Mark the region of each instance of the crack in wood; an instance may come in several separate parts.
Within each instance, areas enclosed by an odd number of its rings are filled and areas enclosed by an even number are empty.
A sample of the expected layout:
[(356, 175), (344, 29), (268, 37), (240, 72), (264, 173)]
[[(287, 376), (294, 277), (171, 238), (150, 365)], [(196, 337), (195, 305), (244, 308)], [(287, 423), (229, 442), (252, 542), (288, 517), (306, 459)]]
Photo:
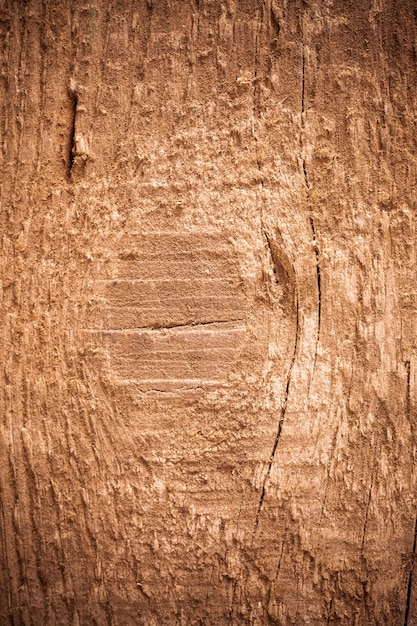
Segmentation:
[(367, 526), (368, 522), (368, 516), (372, 495), (374, 477), (375, 467), (376, 464), (374, 459), (374, 463), (372, 469), (370, 486), (369, 490), (368, 499), (365, 512), (365, 518), (363, 528), (362, 538), (361, 545), (361, 554), (363, 558), (363, 554), (364, 548)]
[(76, 125), (76, 120), (78, 101), (78, 96), (75, 91), (71, 90), (70, 92), (71, 112), (71, 122), (69, 138), (68, 147), (68, 166), (67, 173), (68, 177), (71, 177), (72, 170), (74, 165), (76, 153), (75, 139)]
[(413, 544), (411, 558), (411, 562), (408, 580), (407, 591), (406, 603), (404, 617), (404, 626), (408, 626), (410, 610), (412, 589), (413, 585), (413, 578), (415, 559), (416, 555), (417, 539), (417, 516), (415, 520), (414, 533)]
[(262, 231), (267, 245), (273, 268), (273, 271), (276, 282), (282, 286), (283, 292), (283, 300), (288, 302), (290, 297), (290, 286), (295, 283), (295, 273), (294, 269), (281, 253), (277, 245), (272, 242), (264, 226), (262, 226)]
[(321, 302), (322, 298), (321, 291), (321, 280), (320, 263), (318, 245), (317, 247), (316, 231), (314, 221), (312, 217), (310, 217), (310, 221), (313, 237), (313, 244), (315, 255), (316, 262), (317, 284), (317, 292), (318, 296), (317, 309), (317, 322), (318, 326), (317, 331), (317, 343), (318, 345), (320, 335), (321, 317)]
[[(84, 332), (98, 333), (102, 334), (123, 333), (129, 334), (129, 333), (153, 331), (175, 330), (181, 328), (187, 329), (188, 328), (194, 328), (211, 326), (216, 325), (224, 325), (239, 322), (245, 322), (244, 318), (231, 318), (233, 319), (216, 320), (204, 322), (189, 322), (177, 324), (157, 324), (150, 326), (146, 326), (133, 328), (93, 329), (84, 329)], [(232, 327), (230, 330), (234, 330)]]
[(281, 414), (279, 419), (277, 432), (268, 464), (267, 470), (262, 485), (255, 521), (251, 542), (251, 545), (253, 545), (259, 523), (259, 520), (263, 505), (267, 483), (269, 478), (272, 466), (278, 446), (286, 413), (288, 403), (292, 374), (299, 343), (299, 313), (298, 294), (296, 294), (296, 329), (293, 353), (287, 375), (286, 385), (284, 398), (281, 410)]
[(284, 549), (285, 544), (285, 540), (283, 540), (281, 545), (281, 549), (277, 565), (277, 567), (275, 575), (274, 582), (276, 582), (279, 576), (281, 565)]
[(279, 284), (280, 280), (279, 282), (278, 276), (280, 276), (281, 272), (279, 272), (279, 268), (277, 266), (270, 239), (266, 231), (264, 230), (263, 229), (263, 233), (266, 240), (271, 260), (273, 268), (274, 277), (277, 284)]
[(406, 413), (408, 420), (409, 421), (410, 421), (411, 413), (411, 365), (410, 361), (406, 361), (405, 363), (406, 371)]

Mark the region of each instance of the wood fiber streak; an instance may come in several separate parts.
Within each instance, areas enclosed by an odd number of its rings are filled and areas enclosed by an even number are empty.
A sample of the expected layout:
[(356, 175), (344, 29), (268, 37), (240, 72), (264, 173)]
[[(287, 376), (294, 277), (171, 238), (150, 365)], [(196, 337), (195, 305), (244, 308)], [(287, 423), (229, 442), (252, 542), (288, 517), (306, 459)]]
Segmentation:
[(0, 489), (0, 624), (23, 625), (171, 626), (176, 624), (406, 626), (417, 624), (416, 557), (416, 272), (417, 34), (415, 1), (247, 0), (137, 0), (72, 0), (0, 0), (0, 294), (1, 298)]

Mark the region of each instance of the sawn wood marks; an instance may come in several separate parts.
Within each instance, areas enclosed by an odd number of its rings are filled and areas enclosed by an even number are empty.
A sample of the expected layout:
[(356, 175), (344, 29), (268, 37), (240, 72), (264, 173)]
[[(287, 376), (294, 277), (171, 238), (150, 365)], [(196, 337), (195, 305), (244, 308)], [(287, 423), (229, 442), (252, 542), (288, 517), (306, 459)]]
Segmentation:
[(136, 383), (144, 391), (153, 389), (163, 391), (223, 383), (237, 358), (246, 330), (244, 300), (237, 263), (231, 246), (226, 239), (204, 234), (159, 233), (146, 235), (127, 234), (117, 243), (117, 253), (111, 269), (111, 277), (99, 277), (94, 284), (94, 304), (86, 332), (97, 339), (103, 348), (109, 370), (120, 381)]

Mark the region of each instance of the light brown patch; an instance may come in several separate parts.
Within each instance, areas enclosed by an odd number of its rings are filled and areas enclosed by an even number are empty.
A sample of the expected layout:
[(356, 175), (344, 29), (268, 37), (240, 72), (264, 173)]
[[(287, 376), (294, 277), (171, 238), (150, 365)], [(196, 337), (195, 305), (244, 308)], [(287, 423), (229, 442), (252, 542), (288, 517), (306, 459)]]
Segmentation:
[(118, 244), (118, 253), (112, 268), (112, 278), (97, 279), (94, 286), (96, 304), (91, 312), (87, 333), (98, 338), (104, 351), (109, 370), (121, 382), (136, 383), (142, 391), (154, 389), (163, 391), (219, 384), (226, 380), (237, 357), (245, 334), (245, 305), (236, 258), (227, 240), (213, 235), (197, 234), (159, 233), (144, 235), (130, 234), (123, 237)]

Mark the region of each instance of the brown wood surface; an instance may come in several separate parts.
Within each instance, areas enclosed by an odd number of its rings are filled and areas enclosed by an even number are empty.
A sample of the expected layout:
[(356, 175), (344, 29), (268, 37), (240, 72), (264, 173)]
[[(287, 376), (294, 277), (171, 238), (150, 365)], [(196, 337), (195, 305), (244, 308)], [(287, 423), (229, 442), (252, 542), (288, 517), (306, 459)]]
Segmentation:
[(146, 626), (175, 625), (417, 625), (416, 568), (416, 187), (417, 6), (414, 0), (72, 0), (0, 0), (1, 251), (0, 538), (0, 624)]

